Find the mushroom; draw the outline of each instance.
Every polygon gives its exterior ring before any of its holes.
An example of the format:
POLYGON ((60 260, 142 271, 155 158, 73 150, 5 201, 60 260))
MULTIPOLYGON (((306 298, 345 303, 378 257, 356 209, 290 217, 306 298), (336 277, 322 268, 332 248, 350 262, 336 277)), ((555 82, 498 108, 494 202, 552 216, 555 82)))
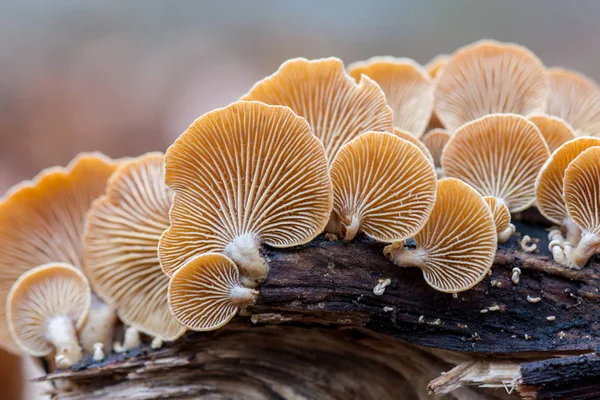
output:
POLYGON ((362 75, 366 75, 380 85, 393 112, 393 126, 409 132, 417 138, 421 137, 427 127, 433 110, 434 92, 434 86, 431 78, 424 68, 413 60, 406 58, 384 57, 374 57, 368 60, 354 63, 348 67, 348 73, 358 81, 362 75))
POLYGON ((149 153, 122 163, 109 180, 105 194, 95 201, 87 215, 83 240, 84 258, 84 269, 96 294, 106 303, 117 310, 119 318, 125 323, 148 335, 167 341, 175 340, 186 331, 171 314, 167 304, 168 278, 162 271, 158 257, 157 250, 160 236, 169 226, 169 211, 172 201, 172 193, 164 183, 164 156, 160 153, 149 153))
POLYGON ((194 331, 208 331, 217 329, 225 325, 234 317, 238 310, 254 303, 258 295, 258 291, 245 287, 240 281, 239 272, 237 267, 232 260, 222 254, 214 253, 204 253, 191 259, 175 272, 170 281, 168 293, 168 301, 173 314, 181 324, 194 331))
POLYGON ((594 81, 584 75, 577 72, 561 68, 552 68, 547 71, 550 87, 550 92, 546 112, 551 115, 559 117, 566 121, 573 127, 576 136, 600 136, 600 89, 594 81))
POLYGON ((9 329, 13 339, 26 354, 39 357, 48 356, 54 349, 56 353, 56 363, 59 368, 67 368, 79 361, 82 355, 82 351, 77 338, 77 333, 82 327, 85 322, 91 302, 91 291, 87 280, 81 271, 67 263, 49 263, 26 271, 13 285, 7 297, 7 320, 9 329))
POLYGON ((498 237, 498 243, 506 243, 508 240, 516 230, 515 226, 511 222, 511 215, 505 203, 492 196, 485 196, 484 199, 490 208, 493 215, 498 237))
MULTIPOLYGON (((434 79, 439 76, 439 72, 445 67, 450 57, 450 55, 442 54, 435 57, 426 64, 424 68, 430 76, 434 81, 434 86, 437 85, 437 79, 434 79)), ((426 132, 437 128, 444 128, 444 126, 439 119, 433 110, 426 132)))
POLYGON ((434 161, 434 164, 439 178, 442 172, 441 163, 441 157, 444 149, 451 136, 445 129, 437 128, 431 130, 422 138, 422 142, 428 149, 434 161))
POLYGON ((420 230, 425 223, 435 201, 436 177, 433 166, 418 148, 409 142, 389 133, 375 132, 368 132, 344 145, 335 158, 330 170, 334 190, 333 217, 339 222, 340 230, 346 241, 352 240, 358 232, 363 232, 373 239, 384 242, 393 242, 406 240, 420 230))
MULTIPOLYGON (((534 203, 536 178, 542 166, 549 156, 549 150, 543 137, 535 125, 524 117, 514 114, 492 114, 467 123, 458 129, 447 144, 442 156, 443 176, 458 178, 469 184, 483 196, 493 196, 512 213, 523 211, 534 203)), ((508 239, 503 233, 504 224, 498 227, 499 241, 508 239)))
POLYGON ((257 100, 267 104, 288 106, 296 113, 307 120, 313 132, 323 143, 329 164, 343 145, 366 131, 392 131, 392 111, 387 104, 384 92, 371 78, 365 76, 360 78, 358 84, 346 73, 342 61, 336 58, 309 60, 302 58, 296 58, 283 63, 277 72, 254 85, 255 86, 241 100, 257 100))
POLYGON ((452 132, 465 123, 492 113, 512 113, 526 115, 545 111, 549 92, 549 86, 543 65, 534 54, 524 47, 513 44, 484 40, 472 44, 457 50, 448 61, 437 77, 437 86, 435 94, 435 112, 445 127, 452 132))
POLYGON ((537 208, 544 217, 561 228, 563 235, 554 229, 549 236, 551 242, 549 246, 555 261, 562 264, 566 264, 566 258, 563 247, 566 239, 568 245, 576 245, 580 238, 580 229, 571 219, 564 204, 563 193, 563 182, 565 171, 571 162, 580 154, 587 149, 596 146, 600 146, 600 138, 586 137, 580 137, 567 142, 554 151, 550 157, 542 167, 537 177, 535 185, 537 208))
POLYGON ((431 164, 434 164, 434 160, 429 150, 423 142, 415 137, 409 133, 398 128, 394 128, 393 131, 394 135, 409 142, 417 147, 421 152, 427 159, 431 164))
POLYGON ((575 135, 571 126, 565 121, 558 117, 542 114, 536 114, 528 117, 528 119, 536 125, 544 137, 551 153, 552 153, 564 143, 575 138, 575 135))
POLYGON ((576 246, 570 252, 566 252, 569 267, 579 269, 585 266, 589 258, 600 251, 600 147, 591 147, 580 154, 570 163, 565 172, 564 181, 564 198, 569 217, 581 229, 581 238, 576 246))
POLYGON ((416 249, 405 248, 402 243, 395 243, 386 247, 383 253, 398 266, 421 268, 426 282, 436 290, 449 293, 456 293, 470 289, 483 279, 489 272, 494 259, 496 247, 496 229, 491 211, 481 196, 467 184, 457 179, 447 178, 438 181, 435 205, 423 229, 415 235, 416 249))
MULTIPOLYGON (((97 153, 79 155, 66 168, 56 167, 42 171, 33 181, 26 181, 12 188, 0 201, 0 346, 14 353, 20 352, 9 333, 4 314, 6 297, 14 282, 25 272, 40 265, 52 262, 64 262, 77 267, 81 267, 82 239, 85 215, 94 199, 104 193, 106 183, 116 166, 111 160, 97 153)), ((85 341, 92 347, 95 342, 103 341, 105 346, 110 346, 110 338, 95 337, 85 341)), ((83 349, 93 352, 93 347, 83 349)))
POLYGON ((170 214, 171 227, 161 235, 158 252, 163 271, 170 276, 188 259, 201 253, 212 252, 223 252, 239 266, 243 284, 254 287, 267 276, 269 266, 260 252, 261 242, 280 249, 307 243, 324 230, 332 210, 333 196, 324 147, 311 132, 309 124, 287 107, 267 105, 259 102, 239 101, 225 108, 210 112, 197 119, 175 142, 166 153, 166 183, 175 194, 170 214))

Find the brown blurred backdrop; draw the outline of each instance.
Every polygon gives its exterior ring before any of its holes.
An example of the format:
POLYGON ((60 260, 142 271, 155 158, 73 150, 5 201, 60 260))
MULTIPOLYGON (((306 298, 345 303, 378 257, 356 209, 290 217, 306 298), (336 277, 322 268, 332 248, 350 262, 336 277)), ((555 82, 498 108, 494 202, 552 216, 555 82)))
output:
POLYGON ((517 42, 531 48, 548 66, 560 65, 575 69, 600 80, 600 53, 597 48, 600 37, 600 0, 514 0, 492 1, 472 0, 366 1, 350 0, 272 1, 264 0, 242 1, 4 1, 0 1, 0 193, 21 180, 30 178, 45 167, 66 163, 80 151, 98 150, 114 157, 133 155, 152 150, 163 150, 197 117, 213 108, 225 106, 246 92, 254 82, 272 73, 284 59, 300 56, 314 58, 335 55, 347 63, 377 55, 406 56, 424 63, 437 54, 450 52, 458 47, 482 38, 517 42))

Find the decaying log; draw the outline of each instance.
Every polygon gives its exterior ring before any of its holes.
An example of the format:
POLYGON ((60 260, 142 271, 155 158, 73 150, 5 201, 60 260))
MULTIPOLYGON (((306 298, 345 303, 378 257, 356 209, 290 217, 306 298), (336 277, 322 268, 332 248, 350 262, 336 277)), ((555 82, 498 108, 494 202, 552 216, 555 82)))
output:
MULTIPOLYGON (((600 264, 595 260, 582 271, 569 270, 553 263, 547 250, 548 240, 544 226, 518 223, 516 236, 499 249, 491 275, 473 289, 454 297, 433 290, 424 281, 419 269, 404 269, 390 263, 382 254, 383 246, 361 237, 348 244, 339 241, 330 242, 322 236, 306 246, 285 250, 266 249, 266 255, 271 269, 267 281, 262 285, 258 302, 225 329, 206 334, 189 333, 185 338, 158 351, 151 351, 148 347, 123 355, 112 355, 101 364, 82 362, 72 370, 52 373, 41 379, 55 381, 61 397, 75 399, 162 398, 337 399, 427 399, 426 383, 458 365, 475 362, 506 362, 518 371, 515 388, 528 398, 540 398, 552 388, 559 387, 565 393, 587 383, 587 393, 600 390, 600 369, 584 374, 578 354, 593 352, 600 344, 600 264), (519 234, 539 240, 537 253, 526 253, 519 247, 519 234), (540 362, 550 363, 556 374, 545 377, 535 370, 540 362), (573 371, 571 380, 560 378, 562 367, 573 371), (515 266, 522 270, 517 284, 511 279, 515 266), (539 361, 565 355, 577 355, 569 358, 539 361), (389 279, 389 285, 380 285, 375 295, 374 288, 389 279)), ((507 386, 490 384, 479 374, 479 381, 456 383, 453 391, 435 391, 457 399, 507 398, 507 386), (496 386, 496 390, 478 388, 496 386)))

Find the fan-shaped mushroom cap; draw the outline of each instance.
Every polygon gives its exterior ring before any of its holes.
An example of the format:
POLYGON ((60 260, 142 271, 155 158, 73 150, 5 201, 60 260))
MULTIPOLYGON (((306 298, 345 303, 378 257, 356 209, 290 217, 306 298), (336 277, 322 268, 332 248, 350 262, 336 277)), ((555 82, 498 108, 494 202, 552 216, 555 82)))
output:
POLYGON ((458 178, 469 184, 483 196, 493 196, 505 203, 510 212, 520 212, 535 202, 535 183, 538 172, 549 157, 548 148, 543 137, 535 125, 523 117, 515 114, 493 114, 468 123, 459 128, 448 143, 442 156, 443 171, 445 176, 458 178))
POLYGON ((570 266, 577 268, 585 266, 589 258, 600 251, 600 147, 593 147, 584 151, 573 160, 566 169, 564 179, 564 199, 569 216, 582 231, 581 240, 568 256, 570 266))
POLYGON ((436 56, 427 63, 424 68, 431 78, 436 78, 440 70, 445 67, 449 60, 450 56, 446 54, 441 54, 436 56))
POLYGON ((569 217, 563 199, 563 182, 565 171, 571 162, 581 153, 591 147, 600 146, 600 138, 586 137, 581 137, 569 141, 560 146, 550 157, 542 167, 537 177, 535 186, 537 207, 543 216, 555 224, 563 226, 568 225, 569 217))
POLYGON ((289 247, 309 242, 325 228, 332 208, 333 195, 323 146, 311 132, 309 124, 286 107, 266 105, 262 103, 242 101, 206 114, 195 121, 166 152, 166 183, 175 192, 174 203, 170 212, 171 226, 160 238, 159 257, 164 272, 171 276, 188 258, 206 252, 225 252, 239 267, 246 284, 264 279, 269 269, 259 251, 260 241, 275 247, 289 247))
POLYGON ((238 269, 231 259, 223 255, 215 253, 205 253, 190 260, 174 273, 169 283, 169 305, 174 316, 189 329, 197 331, 208 331, 217 329, 228 323, 235 315, 239 309, 254 303, 258 295, 257 291, 243 286, 240 281, 238 269))
POLYGON ((354 63, 348 67, 348 73, 358 81, 362 75, 368 76, 380 85, 386 96, 388 103, 393 111, 393 122, 394 126, 409 132, 416 137, 420 139, 428 124, 433 110, 434 94, 434 86, 428 73, 414 60, 406 58, 382 57, 374 57, 366 61, 354 63))
POLYGON ((434 164, 434 160, 430 152, 424 143, 409 133, 398 128, 394 128, 393 132, 395 136, 405 140, 416 146, 421 152, 428 160, 432 164, 434 164))
POLYGON ((433 166, 416 146, 389 133, 371 132, 362 135, 348 143, 342 148, 334 160, 330 171, 334 189, 334 200, 333 215, 341 222, 341 230, 346 240, 352 240, 358 232, 363 232, 371 238, 385 242, 402 241, 414 235, 425 223, 435 201, 436 177, 433 166))
POLYGON ((435 205, 425 226, 414 236, 417 246, 414 250, 405 249, 403 245, 396 243, 385 248, 385 254, 399 266, 421 267, 425 279, 430 286, 439 291, 453 293, 470 289, 485 277, 493 264, 496 248, 496 229, 492 214, 488 206, 481 196, 467 184, 457 179, 447 178, 438 181, 435 205))
POLYGON ((564 143, 575 138, 573 130, 567 122, 558 117, 546 115, 547 114, 536 114, 528 117, 528 119, 536 125, 544 137, 551 153, 552 153, 564 143))
POLYGON ((64 263, 50 263, 32 269, 24 273, 13 285, 7 297, 7 319, 10 332, 14 340, 25 353, 39 357, 48 355, 56 348, 57 362, 61 368, 70 366, 81 358, 81 348, 78 343, 76 331, 82 327, 86 320, 91 300, 91 293, 87 278, 76 268, 64 263))
POLYGON ((274 74, 255 84, 248 94, 244 95, 242 100, 257 100, 267 104, 288 106, 296 113, 308 121, 314 134, 322 141, 330 164, 342 145, 365 132, 370 131, 392 131, 392 112, 380 87, 368 77, 361 77, 358 84, 345 72, 343 62, 336 58, 309 60, 298 58, 284 62, 274 74))
POLYGON ((577 72, 561 68, 550 68, 548 72, 550 87, 550 93, 547 106, 547 113, 561 118, 568 122, 573 128, 577 136, 600 136, 600 89, 594 81, 587 77, 577 72))
POLYGON ((21 274, 32 268, 51 262, 63 262, 80 267, 82 248, 81 244, 85 215, 94 199, 104 193, 107 180, 115 169, 115 165, 107 158, 100 154, 82 154, 73 160, 66 168, 54 167, 43 171, 32 181, 27 181, 11 189, 0 201, 0 345, 10 351, 19 352, 9 333, 4 314, 6 297, 11 287, 21 274))
POLYGON ((498 243, 505 243, 515 231, 515 226, 511 222, 511 216, 509 211, 505 204, 496 198, 492 196, 485 196, 484 199, 490 208, 492 212, 496 228, 498 239, 498 243))
POLYGON ((444 129, 437 128, 430 131, 422 138, 422 141, 429 151, 434 161, 435 168, 441 168, 441 159, 443 151, 446 145, 452 136, 444 129))
POLYGON ((491 113, 514 113, 524 115, 545 112, 549 91, 549 86, 543 65, 534 54, 525 48, 517 45, 485 40, 477 42, 456 51, 452 56, 437 78, 437 87, 435 97, 435 111, 444 126, 452 132, 465 123, 491 113))
POLYGON ((170 313, 167 302, 167 295, 169 279, 162 271, 158 258, 157 250, 160 236, 169 226, 169 211, 172 200, 172 193, 164 183, 164 156, 160 153, 150 153, 122 164, 108 182, 106 193, 95 201, 88 214, 84 237, 84 269, 96 293, 108 304, 116 309, 121 320, 127 324, 135 326, 141 332, 166 340, 174 340, 186 331, 170 313))

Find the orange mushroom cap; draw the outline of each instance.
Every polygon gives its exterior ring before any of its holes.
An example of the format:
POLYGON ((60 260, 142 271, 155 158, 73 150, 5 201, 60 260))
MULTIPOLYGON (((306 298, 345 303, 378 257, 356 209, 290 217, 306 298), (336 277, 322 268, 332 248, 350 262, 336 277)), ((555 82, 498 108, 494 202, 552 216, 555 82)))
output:
POLYGON ((406 58, 382 57, 374 57, 366 61, 362 61, 352 64, 348 67, 348 73, 358 81, 362 75, 368 76, 380 85, 386 96, 388 103, 393 111, 393 122, 394 126, 409 132, 416 137, 420 139, 428 124, 433 110, 434 94, 434 86, 428 73, 414 60, 406 58))
POLYGON ((552 153, 552 154, 542 167, 537 177, 535 187, 537 207, 541 214, 553 223, 564 226, 569 218, 563 199, 563 182, 565 171, 571 162, 581 153, 591 147, 600 146, 600 138, 586 137, 579 137, 565 143, 552 153))
POLYGON ((81 242, 84 226, 85 215, 94 199, 104 193, 106 183, 116 166, 112 161, 99 153, 78 155, 66 168, 55 167, 44 170, 32 181, 27 181, 12 188, 0 201, 0 346, 12 352, 19 352, 9 333, 5 317, 6 297, 11 287, 21 274, 40 265, 52 262, 64 262, 77 267, 81 266, 82 248, 81 242))
POLYGON ((393 132, 395 136, 405 140, 416 146, 421 152, 428 160, 432 164, 434 164, 434 160, 429 150, 425 144, 420 140, 415 137, 409 133, 398 128, 394 128, 393 132))
POLYGON ((496 228, 491 210, 481 196, 467 184, 457 179, 447 178, 438 181, 435 205, 423 229, 415 235, 416 249, 407 249, 401 244, 392 244, 385 249, 386 255, 398 265, 421 268, 426 282, 435 289, 443 292, 454 293, 470 289, 482 280, 488 273, 493 263, 496 249, 496 228))
POLYGON ((511 222, 511 216, 506 204, 500 201, 496 198, 492 196, 485 196, 484 199, 492 212, 496 228, 498 239, 498 243, 505 243, 515 231, 515 226, 511 222))
POLYGON ((549 92, 549 86, 543 65, 534 54, 525 48, 517 45, 486 40, 477 42, 457 50, 437 77, 437 87, 435 95, 435 112, 446 128, 453 132, 465 123, 492 113, 512 113, 526 115, 545 111, 549 92))
POLYGON ((116 309, 121 320, 146 334, 165 340, 175 340, 186 331, 171 314, 167 302, 169 278, 163 273, 158 258, 157 250, 160 236, 169 226, 169 211, 172 201, 172 193, 164 183, 164 156, 160 153, 150 153, 122 164, 108 182, 106 194, 95 201, 88 214, 84 237, 84 269, 91 282, 95 292, 102 300, 116 309))
POLYGON ((520 212, 535 202, 535 183, 538 173, 549 156, 548 148, 543 137, 535 125, 523 117, 515 114, 492 114, 468 123, 458 129, 446 146, 442 158, 444 176, 461 179, 473 187, 483 196, 493 196, 505 203, 510 212, 520 212))
POLYGON ((159 245, 159 257, 164 272, 170 276, 188 259, 204 252, 223 252, 236 262, 246 284, 264 279, 268 270, 266 262, 259 252, 259 243, 282 248, 308 243, 323 230, 329 219, 333 201, 332 187, 323 146, 311 132, 309 124, 286 107, 268 105, 258 102, 241 101, 206 114, 199 118, 176 141, 166 152, 166 184, 176 193, 170 213, 171 226, 161 237, 159 245))
POLYGON ((340 221, 346 240, 351 240, 360 231, 372 238, 384 242, 402 241, 414 235, 425 223, 435 201, 436 177, 433 166, 416 146, 407 141, 388 133, 368 132, 346 144, 335 158, 330 171, 334 189, 334 200, 333 213, 340 221))
POLYGON ((435 168, 441 167, 441 159, 444 149, 451 137, 451 135, 444 129, 437 128, 430 131, 423 137, 422 142, 428 149, 434 161, 435 168))
POLYGON ((546 112, 551 115, 557 116, 568 122, 573 128, 577 136, 600 136, 600 89, 594 81, 580 73, 562 68, 552 68, 548 70, 548 75, 550 86, 550 92, 546 112))
POLYGON ((387 104, 385 95, 377 83, 367 77, 361 77, 358 84, 346 73, 342 61, 336 58, 309 60, 299 58, 285 61, 276 73, 253 85, 255 86, 241 100, 257 100, 268 104, 288 106, 296 113, 308 121, 314 134, 322 141, 330 163, 343 145, 364 132, 371 131, 385 131, 389 132, 393 129, 392 122, 392 111, 387 104))
POLYGON ((548 145, 550 152, 552 153, 564 143, 575 138, 575 135, 571 126, 565 121, 558 117, 546 115, 547 114, 536 114, 528 117, 528 119, 536 125, 544 137, 548 145))
POLYGON ((258 294, 256 290, 244 287, 240 282, 238 268, 228 257, 215 253, 205 253, 191 259, 173 274, 169 286, 169 305, 174 316, 186 327, 195 331, 208 331, 217 329, 227 324, 235 315, 239 309, 254 303, 258 294))

